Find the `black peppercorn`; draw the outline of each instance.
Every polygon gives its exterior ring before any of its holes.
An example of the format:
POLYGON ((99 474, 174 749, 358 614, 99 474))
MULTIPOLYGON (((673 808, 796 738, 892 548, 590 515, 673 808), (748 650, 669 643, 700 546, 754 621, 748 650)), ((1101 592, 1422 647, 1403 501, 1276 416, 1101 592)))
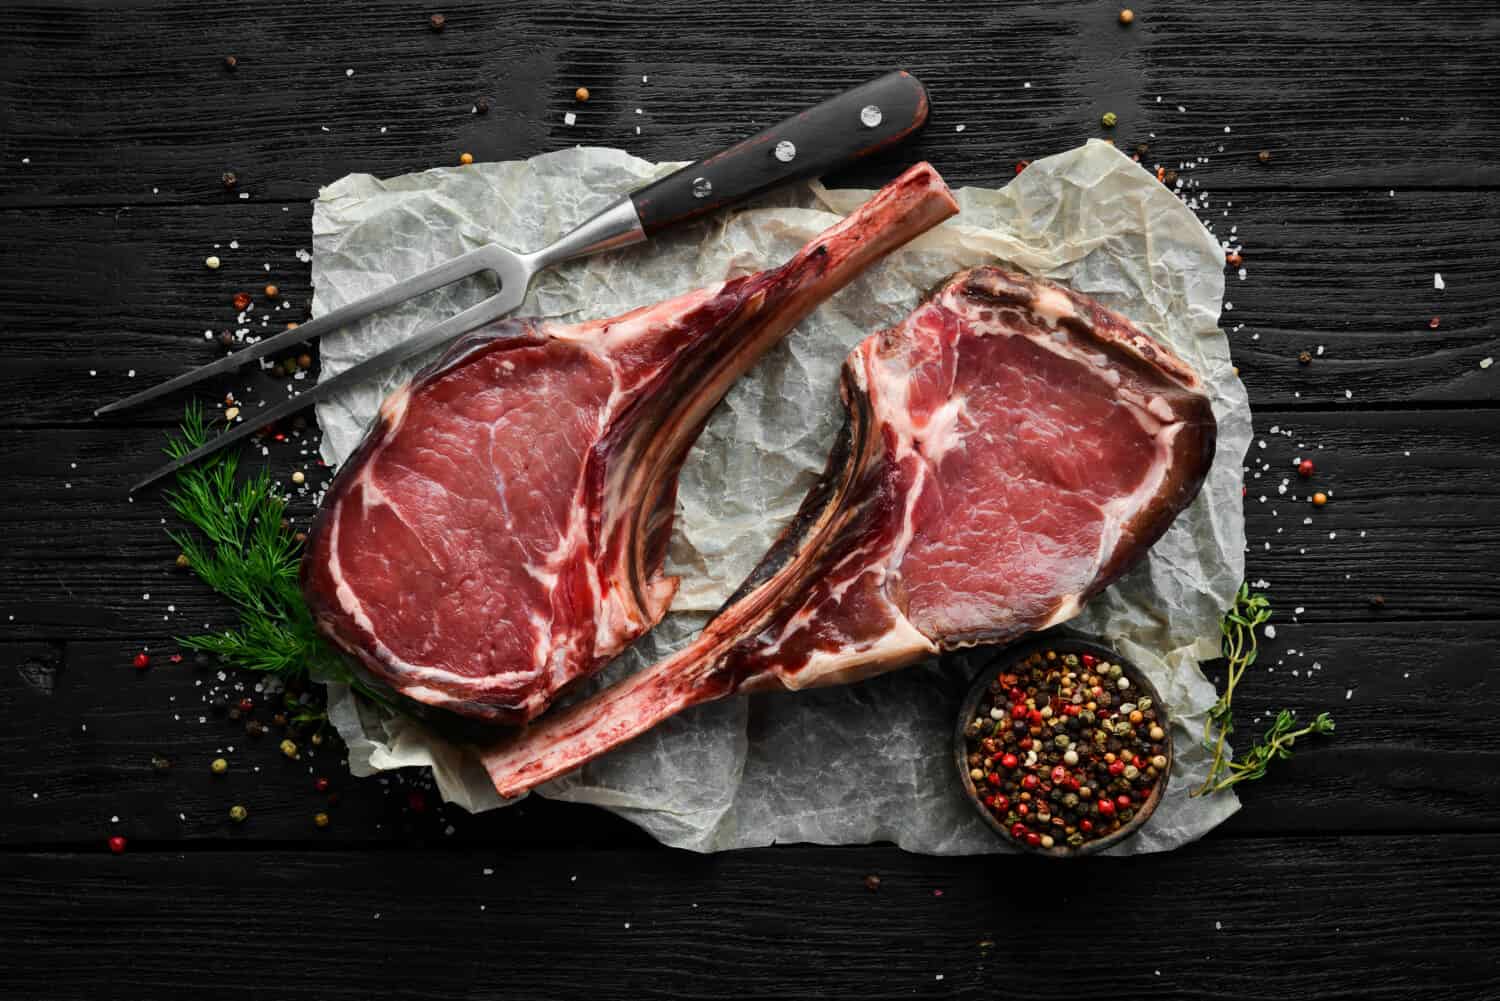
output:
POLYGON ((164 772, 170 770, 171 766, 170 760, 160 754, 156 754, 151 757, 151 762, 153 769, 159 772, 164 772))
POLYGON ((227 71, 234 71, 237 67, 237 58, 233 55, 225 55, 223 63, 227 71))
POLYGON ((230 331, 224 330, 219 333, 218 340, 223 346, 228 347, 232 346, 234 343, 234 338, 230 331))
POLYGON ((1262 150, 1257 155, 1258 161, 1263 164, 1271 161, 1271 154, 1269 150, 1262 150))
POLYGON ((490 105, 487 98, 481 97, 476 100, 474 107, 477 114, 483 115, 488 113, 490 109, 490 105))
POLYGON ((1313 357, 1309 351, 1303 350, 1298 354, 1298 362, 1303 365, 1308 365, 1312 362, 1313 357))
POLYGON ((429 23, 432 30, 436 31, 440 31, 445 27, 446 19, 444 15, 440 14, 433 14, 429 19, 429 23))
POLYGON ((231 171, 225 171, 221 176, 221 180, 225 189, 232 189, 237 186, 238 180, 236 174, 231 171))
POLYGON ((287 717, 282 713, 275 713, 272 719, 273 724, 279 727, 285 727, 287 724, 287 717))
POLYGON ((1374 594, 1369 597, 1369 603, 1372 607, 1381 608, 1387 603, 1382 594, 1374 594))
POLYGON ((228 709, 228 718, 236 721, 240 719, 242 715, 241 711, 237 707, 228 709))
POLYGON ((1137 155, 1143 158, 1149 153, 1149 145, 1143 142, 1136 145, 1136 151, 1137 155))
POLYGON ((261 737, 265 732, 266 728, 264 724, 257 720, 251 719, 246 722, 245 726, 245 730, 248 736, 255 737, 261 737))
POLYGON ((1175 185, 1178 180, 1178 172, 1175 170, 1167 170, 1163 177, 1163 181, 1166 185, 1171 186, 1175 185))

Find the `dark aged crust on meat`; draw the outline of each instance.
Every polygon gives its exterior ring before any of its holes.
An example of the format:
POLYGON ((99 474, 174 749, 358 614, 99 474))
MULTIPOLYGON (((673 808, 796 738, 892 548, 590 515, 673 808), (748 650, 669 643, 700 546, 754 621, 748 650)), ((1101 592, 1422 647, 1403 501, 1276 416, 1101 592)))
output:
MULTIPOLYGON (((485 755, 498 790, 508 797, 571 770, 688 706, 738 692, 790 689, 854 681, 958 646, 1003 642, 1065 620, 1145 553, 1196 495, 1213 461, 1215 426, 1210 403, 1193 369, 1117 314, 1076 293, 998 268, 982 267, 955 275, 899 326, 866 339, 847 358, 840 383, 849 416, 831 451, 827 467, 792 521, 746 581, 691 646, 613 687, 544 720, 485 755), (999 427, 942 425, 936 414, 963 420, 968 405, 994 407, 997 382, 964 383, 965 361, 987 377, 1011 378, 1027 364, 1019 387, 1052 394, 1025 404, 1067 416, 1076 396, 1080 434, 1119 444, 1113 470, 1099 467, 1099 480, 1121 485, 1095 503, 1101 514, 1119 503, 1125 516, 1099 521, 1097 551, 1089 558, 1087 542, 1056 573, 1058 583, 1016 615, 999 615, 992 621, 955 621, 944 606, 917 600, 912 588, 931 587, 932 568, 946 565, 943 518, 963 520, 971 513, 921 506, 947 491, 962 502, 965 480, 943 479, 948 455, 966 459, 969 439, 997 464, 1045 456, 1048 450, 993 443, 986 432, 1029 428, 1027 411, 999 427), (948 374, 949 395, 917 421, 912 387, 930 375, 929 364, 948 374), (1086 557, 1087 578, 1071 589, 1080 565, 1086 557), (933 526, 914 515, 940 513, 933 526), (1052 377, 1071 380, 1066 389, 1049 382, 1052 377), (998 357, 1001 369, 982 369, 998 357)), ((1091 461, 1090 441, 1061 439, 1061 446, 1091 461)), ((1003 540, 1017 552, 1034 542, 1031 528, 1003 540)), ((1057 497, 1061 519, 1069 518, 1068 497, 1057 497)), ((1035 500, 1032 487, 1016 495, 1020 503, 1035 500)))
POLYGON ((531 719, 577 680, 589 676, 661 618, 677 585, 662 574, 680 466, 712 409, 734 379, 821 302, 886 253, 956 212, 956 204, 934 170, 919 163, 778 268, 741 277, 615 318, 570 326, 509 319, 469 335, 384 402, 377 422, 335 480, 311 533, 302 570, 303 589, 320 627, 373 677, 419 705, 492 723, 515 724, 531 719))

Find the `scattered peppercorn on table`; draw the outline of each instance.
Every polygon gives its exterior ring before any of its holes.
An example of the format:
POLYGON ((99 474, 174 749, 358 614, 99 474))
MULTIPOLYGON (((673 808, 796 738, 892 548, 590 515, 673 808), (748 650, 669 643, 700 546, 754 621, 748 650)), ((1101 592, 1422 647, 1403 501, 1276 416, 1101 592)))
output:
MULTIPOLYGON (((94 998, 1496 997, 1500 757, 1490 719, 1500 622, 1500 296, 1486 236, 1500 217, 1500 133, 1489 65, 1499 40, 1491 4, 817 4, 805 0, 431 6, 336 1, 214 7, 210 18, 147 2, 10 5, 0 11, 0 898, 3 997, 94 998), (1019 165, 1097 137, 1110 140, 1189 203, 1224 245, 1222 322, 1258 420, 1244 461, 1247 579, 1275 611, 1238 686, 1228 742, 1241 755, 1270 729, 1337 717, 1337 736, 1301 743, 1262 780, 1237 784, 1242 809, 1202 842, 1166 856, 918 857, 896 847, 790 845, 705 858, 661 849, 625 821, 585 805, 536 800, 475 815, 445 802, 423 775, 352 779, 316 685, 278 691, 173 637, 224 630, 231 615, 165 533, 163 497, 122 488, 159 461, 154 448, 177 425, 186 397, 107 421, 88 416, 100 404, 308 319, 311 199, 353 170, 382 176, 519 158, 577 143, 684 161, 887 68, 905 67, 929 86, 932 118, 915 145, 876 154, 831 186, 871 186, 930 159, 955 186, 1007 181, 1019 165), (1100 927, 1128 946, 1080 963, 1070 957, 1100 927)), ((1183 693, 1120 691, 1108 659, 989 692, 986 712, 1012 721, 931 773, 912 770, 934 797, 978 781, 999 845, 1051 836, 1054 848, 1135 808, 1144 778, 1172 753, 1153 736, 1151 712, 1170 712, 1183 693), (1048 722, 1094 690, 1094 727, 1085 737, 1048 722), (1103 707, 1132 732, 1088 760, 1103 707), (1007 771, 1006 755, 1050 764, 1034 790, 1007 771)), ((296 540, 327 484, 312 417, 278 427, 239 454, 286 503, 278 537, 296 540)), ((202 388, 201 404, 221 421, 245 418, 311 383, 319 373, 315 344, 202 388)), ((931 697, 960 710, 978 654, 933 671, 931 697)), ((809 769, 859 769, 833 741, 809 769)), ((1178 752, 1201 735, 1155 721, 1178 752)), ((756 747, 755 702, 707 708, 749 714, 756 747)))

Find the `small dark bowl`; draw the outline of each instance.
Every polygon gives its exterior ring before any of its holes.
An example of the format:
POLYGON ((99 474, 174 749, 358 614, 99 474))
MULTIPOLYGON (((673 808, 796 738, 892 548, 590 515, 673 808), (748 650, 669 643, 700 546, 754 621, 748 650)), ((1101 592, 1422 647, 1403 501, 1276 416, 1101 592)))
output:
POLYGON ((986 822, 1006 843, 1026 852, 1056 858, 1070 858, 1096 854, 1130 837, 1148 821, 1161 801, 1170 778, 1174 758, 1172 729, 1166 707, 1151 681, 1133 664, 1106 645, 1074 634, 1062 633, 1042 636, 1000 649, 991 661, 976 677, 963 701, 955 732, 955 764, 966 796, 986 822), (1167 767, 1150 794, 1130 822, 1111 834, 1076 847, 1060 843, 1050 848, 1030 846, 1011 837, 1007 828, 984 805, 971 777, 965 731, 995 677, 1009 670, 1032 654, 1051 648, 1059 653, 1089 654, 1107 662, 1119 664, 1138 696, 1149 697, 1159 714, 1158 722, 1166 733, 1165 748, 1167 767))

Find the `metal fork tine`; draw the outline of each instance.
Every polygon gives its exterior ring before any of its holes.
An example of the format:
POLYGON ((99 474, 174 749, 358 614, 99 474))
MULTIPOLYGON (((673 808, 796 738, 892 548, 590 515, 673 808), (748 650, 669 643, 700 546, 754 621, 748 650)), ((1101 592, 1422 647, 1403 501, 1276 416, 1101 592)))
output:
POLYGON ((129 489, 133 493, 192 462, 251 435, 258 429, 299 411, 335 391, 373 375, 389 366, 427 351, 510 311, 516 305, 511 296, 502 291, 379 354, 360 362, 336 376, 320 382, 309 390, 255 413, 253 417, 157 469, 129 489))
POLYGON ((370 314, 484 271, 496 271, 498 246, 488 245, 465 253, 414 276, 395 283, 377 292, 329 312, 297 327, 264 339, 233 354, 197 368, 127 397, 99 408, 93 413, 98 416, 138 405, 215 375, 234 371, 243 365, 288 345, 308 341, 345 326, 370 314))

